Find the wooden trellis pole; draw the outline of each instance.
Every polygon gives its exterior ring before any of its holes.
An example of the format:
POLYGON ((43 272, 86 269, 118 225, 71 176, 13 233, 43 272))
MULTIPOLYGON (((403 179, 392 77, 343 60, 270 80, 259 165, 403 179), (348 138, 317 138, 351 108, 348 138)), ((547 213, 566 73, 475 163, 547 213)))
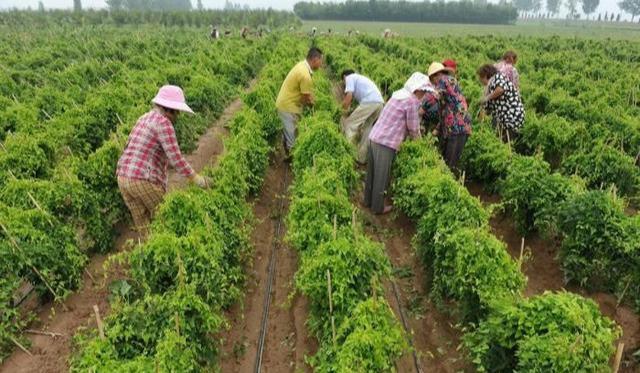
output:
POLYGON ((97 305, 93 305, 93 308, 99 333, 100 339, 105 340, 106 338, 104 331, 104 327, 100 314, 99 309, 97 305))
POLYGON ((332 291, 331 274, 329 269, 328 268, 326 272, 327 280, 328 294, 331 319, 332 337, 333 343, 335 347, 336 344, 336 339, 335 318, 333 312, 332 291))

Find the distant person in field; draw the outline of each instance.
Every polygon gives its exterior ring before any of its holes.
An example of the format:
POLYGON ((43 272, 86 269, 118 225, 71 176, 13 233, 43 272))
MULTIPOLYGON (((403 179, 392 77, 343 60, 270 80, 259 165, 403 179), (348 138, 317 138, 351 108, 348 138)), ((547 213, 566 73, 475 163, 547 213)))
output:
POLYGON ((428 73, 430 80, 438 94, 440 109, 440 122, 439 127, 433 134, 442 140, 441 148, 446 163, 452 171, 457 172, 457 165, 462 153, 468 137, 471 135, 471 119, 468 113, 468 105, 460 87, 455 78, 450 75, 454 72, 439 62, 433 62, 428 69, 428 73))
POLYGON ((321 67, 323 63, 323 53, 319 48, 311 47, 308 52, 305 60, 301 61, 292 68, 286 77, 281 87, 276 100, 276 106, 280 118, 283 124, 284 140, 285 150, 288 159, 291 150, 294 145, 296 136, 296 127, 305 106, 314 106, 313 86, 313 82, 312 78, 313 72, 321 67))
POLYGON ((358 105, 343 122, 343 131, 348 141, 355 145, 357 150, 357 155, 356 160, 361 164, 366 163, 369 140, 369 134, 373 125, 379 116, 384 104, 384 100, 379 88, 372 80, 365 76, 348 69, 342 72, 342 76, 345 86, 343 103, 342 104, 344 113, 349 113, 354 98, 358 105))
POLYGON ((246 39, 249 34, 249 29, 247 27, 243 27, 241 30, 241 37, 244 39, 246 39))
POLYGON ((388 28, 384 30, 383 34, 383 38, 390 38, 392 35, 392 33, 390 29, 388 28))
POLYGON ((210 37, 213 39, 219 39, 220 37, 220 33, 217 27, 213 25, 211 25, 211 30, 210 37))
POLYGON ((496 69, 505 77, 512 82, 515 88, 519 91, 520 87, 519 74, 515 66, 518 60, 517 55, 515 51, 510 50, 504 53, 502 60, 495 64, 496 69))
POLYGON ((310 34, 311 37, 315 37, 317 33, 317 27, 312 27, 310 34))
POLYGON ((485 88, 485 96, 480 100, 486 113, 492 116, 493 123, 501 132, 506 134, 508 140, 513 139, 518 135, 523 125, 525 117, 525 110, 519 92, 513 83, 494 66, 487 64, 480 67, 477 72, 478 78, 485 88))
POLYGON ((181 111, 194 114, 192 110, 186 103, 182 89, 176 86, 167 85, 162 87, 152 101, 154 105, 152 110, 140 117, 130 134, 125 148, 118 162, 116 171, 119 189, 126 204, 131 213, 136 231, 146 235, 147 228, 158 204, 160 204, 167 189, 167 169, 169 164, 180 174, 202 188, 208 187, 208 180, 196 173, 181 153, 173 125, 176 121, 181 111))
POLYGON ((389 184, 393 162, 396 154, 401 144, 407 136, 415 139, 421 137, 419 110, 422 98, 429 87, 429 80, 426 75, 416 72, 408 79, 403 88, 395 92, 384 107, 369 136, 370 143, 368 151, 367 168, 364 196, 364 205, 376 214, 386 214, 392 210, 392 205, 385 205, 385 195, 389 184))

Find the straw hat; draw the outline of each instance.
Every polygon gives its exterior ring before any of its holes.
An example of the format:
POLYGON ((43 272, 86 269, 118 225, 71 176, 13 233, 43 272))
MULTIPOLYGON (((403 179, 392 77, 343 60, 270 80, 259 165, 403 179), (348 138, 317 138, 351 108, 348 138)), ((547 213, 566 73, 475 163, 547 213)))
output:
POLYGON ((194 114, 193 110, 187 105, 183 91, 180 87, 171 85, 166 85, 160 88, 156 96, 151 102, 155 104, 169 109, 177 110, 194 114))
POLYGON ((453 72, 452 68, 445 67, 442 63, 438 62, 434 62, 429 66, 427 76, 431 76, 439 72, 453 72))

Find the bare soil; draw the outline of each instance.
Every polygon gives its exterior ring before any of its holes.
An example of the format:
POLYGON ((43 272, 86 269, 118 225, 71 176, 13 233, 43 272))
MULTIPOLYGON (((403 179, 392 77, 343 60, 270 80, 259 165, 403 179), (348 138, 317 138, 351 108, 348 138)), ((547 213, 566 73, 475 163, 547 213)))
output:
POLYGON ((279 155, 273 161, 267 173, 262 191, 255 201, 254 212, 258 222, 252 234, 252 242, 255 248, 254 260, 247 272, 251 275, 243 302, 232 307, 226 314, 231 328, 220 336, 223 343, 220 365, 222 372, 252 372, 255 366, 269 272, 269 259, 275 246, 275 269, 272 287, 272 295, 266 328, 266 335, 261 367, 263 372, 273 373, 296 372, 311 372, 310 367, 304 363, 304 356, 315 353, 317 346, 315 339, 309 336, 305 323, 308 313, 308 303, 305 297, 298 294, 288 299, 293 290, 293 278, 298 266, 298 253, 281 240, 286 234, 286 226, 282 220, 281 237, 276 237, 276 227, 279 219, 284 219, 288 213, 289 200, 288 189, 292 175, 288 169, 287 181, 284 190, 282 184, 286 170, 289 166, 282 161, 283 156, 279 155), (283 208, 280 212, 280 199, 284 199, 283 208))
MULTIPOLYGON (((440 311, 429 298, 429 279, 421 260, 415 253, 411 241, 415 233, 415 226, 406 216, 397 212, 386 215, 374 215, 364 208, 360 210, 364 215, 366 229, 371 236, 383 243, 393 266, 397 271, 396 281, 400 304, 396 300, 391 283, 386 284, 386 293, 388 301, 396 314, 398 320, 401 320, 400 307, 402 308, 410 336, 418 358, 418 368, 423 372, 436 372, 451 373, 472 370, 458 349, 460 342, 461 332, 455 327, 456 321, 454 316, 440 311)), ((397 363, 398 372, 416 372, 413 354, 409 351, 397 363)))
MULTIPOLYGON (((63 337, 54 338, 41 335, 28 335, 30 343, 29 351, 34 355, 30 356, 16 348, 0 367, 0 373, 25 373, 29 372, 48 373, 68 372, 69 366, 69 358, 72 353, 72 337, 80 328, 95 327, 95 320, 93 305, 97 305, 103 319, 110 309, 108 299, 109 291, 108 287, 112 282, 125 277, 125 269, 114 266, 106 272, 104 266, 108 259, 109 255, 93 255, 86 268, 91 277, 85 272, 82 287, 71 295, 62 303, 54 304, 50 302, 39 306, 36 311, 36 319, 28 328, 64 334, 63 337)), ((236 99, 227 108, 222 115, 199 140, 197 148, 193 153, 185 156, 197 172, 214 162, 217 156, 223 152, 222 138, 229 132, 223 127, 242 105, 241 99, 236 99)), ((118 235, 114 244, 114 254, 130 249, 138 235, 123 223, 118 230, 118 235)), ((169 176, 169 191, 186 185, 186 180, 171 172, 169 176)))
MULTIPOLYGON (((557 255, 559 251, 559 243, 552 240, 546 240, 535 233, 525 237, 525 250, 530 257, 524 264, 522 270, 528 279, 525 296, 532 296, 541 294, 545 291, 565 290, 579 294, 596 302, 603 314, 612 319, 623 329, 623 335, 619 341, 625 343, 625 353, 620 372, 640 372, 640 367, 633 359, 631 355, 640 348, 640 317, 632 308, 623 304, 617 307, 618 300, 615 295, 599 292, 593 292, 572 284, 566 284, 557 255)), ((493 233, 507 245, 510 255, 515 259, 519 258, 522 237, 517 231, 512 219, 503 214, 492 217, 490 222, 493 233)), ((479 184, 471 182, 467 186, 471 194, 480 198, 483 203, 488 204, 500 202, 500 197, 494 194, 487 193, 479 184)))

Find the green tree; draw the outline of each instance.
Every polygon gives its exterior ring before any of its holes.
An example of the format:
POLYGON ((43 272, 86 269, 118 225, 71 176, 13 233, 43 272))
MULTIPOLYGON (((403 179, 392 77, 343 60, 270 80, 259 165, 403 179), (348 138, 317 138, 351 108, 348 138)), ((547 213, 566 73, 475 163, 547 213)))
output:
POLYGON ((568 18, 573 19, 577 19, 578 17, 577 8, 577 4, 578 0, 567 0, 566 5, 568 12, 569 10, 568 17, 568 18))
POLYGON ((593 13, 594 13, 597 8, 599 5, 600 0, 581 0, 582 8, 583 12, 588 16, 593 13))
POLYGON ((74 11, 78 12, 82 11, 82 7, 81 0, 74 0, 74 11))
POLYGON ((513 0, 513 5, 520 11, 528 12, 534 9, 534 0, 513 0))
POLYGON ((44 12, 45 10, 44 5, 42 1, 39 1, 38 4, 38 9, 40 12, 44 12))
POLYGON ((546 7, 548 11, 554 15, 558 14, 560 12, 560 8, 562 4, 562 0, 546 0, 546 7))
POLYGON ((197 6, 198 10, 202 11, 204 8, 202 1, 203 0, 198 0, 197 2, 197 6))
POLYGON ((124 6, 124 0, 106 0, 106 3, 109 10, 113 11, 117 10, 121 10, 124 6))
POLYGON ((618 4, 621 10, 622 10, 627 13, 631 14, 632 18, 631 20, 633 23, 635 16, 640 14, 640 0, 624 0, 618 3, 618 4))

